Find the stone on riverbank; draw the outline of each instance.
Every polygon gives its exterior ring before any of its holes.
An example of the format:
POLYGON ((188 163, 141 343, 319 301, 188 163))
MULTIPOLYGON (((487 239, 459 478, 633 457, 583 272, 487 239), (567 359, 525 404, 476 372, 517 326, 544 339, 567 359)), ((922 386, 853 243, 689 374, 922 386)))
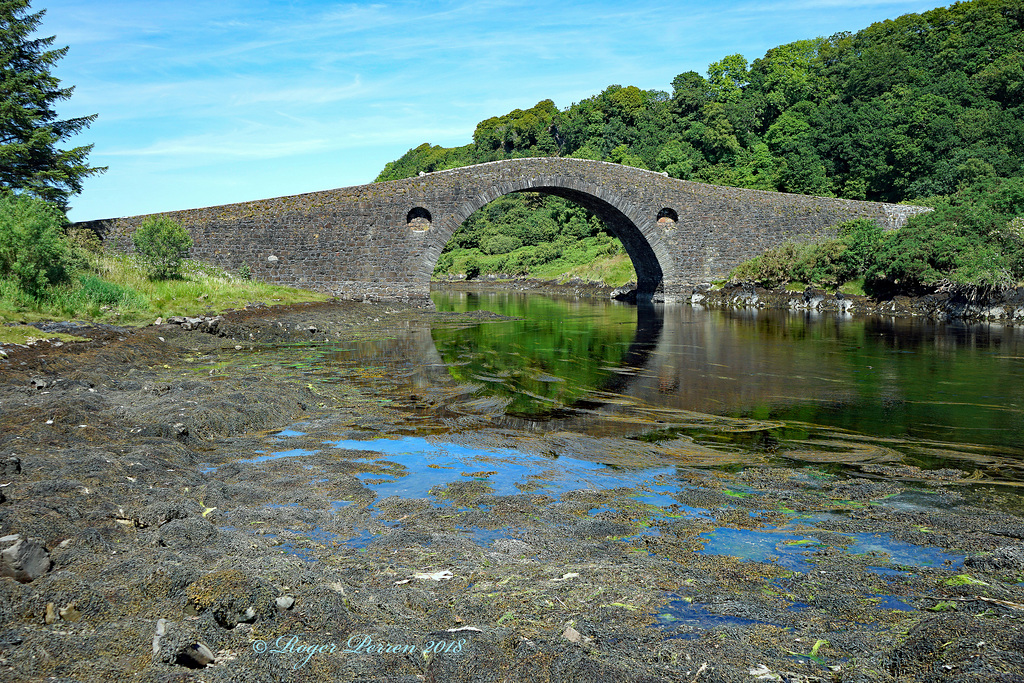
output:
POLYGON ((0 553, 0 576, 10 577, 22 583, 28 583, 33 581, 48 572, 52 565, 48 550, 40 543, 33 539, 22 539, 0 553))

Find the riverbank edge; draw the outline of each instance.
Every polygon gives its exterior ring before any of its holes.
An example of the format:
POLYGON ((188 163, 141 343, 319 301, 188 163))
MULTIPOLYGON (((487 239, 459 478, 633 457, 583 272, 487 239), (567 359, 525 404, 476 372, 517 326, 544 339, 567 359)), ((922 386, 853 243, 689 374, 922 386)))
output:
MULTIPOLYGON (((971 323, 984 322, 1024 326, 1024 286, 988 292, 974 288, 956 290, 939 288, 920 297, 896 296, 890 299, 877 299, 808 287, 801 291, 763 287, 753 282, 732 282, 719 287, 711 283, 696 284, 686 303, 695 307, 717 309, 781 310, 838 313, 844 315, 880 315, 899 318, 925 318, 937 321, 971 323)), ((636 301, 634 285, 615 287, 598 282, 575 278, 564 281, 529 278, 486 278, 469 280, 459 279, 431 281, 430 291, 507 291, 577 298, 609 298, 627 302, 636 301)), ((25 343, 0 342, 0 360, 45 341, 59 344, 78 341, 74 336, 76 332, 86 333, 88 338, 128 333, 165 322, 161 317, 151 324, 112 325, 100 322, 61 320, 25 323, 10 322, 9 326, 34 327, 43 334, 26 337, 25 343)), ((339 300, 331 299, 326 301, 276 305, 256 304, 240 309, 211 311, 199 316, 173 316, 167 320, 189 329, 203 329, 213 321, 265 315, 273 311, 290 311, 297 307, 337 304, 339 300)))
POLYGON ((730 283, 717 290, 708 283, 695 287, 690 299, 690 305, 711 308, 743 308, 840 313, 845 314, 880 315, 903 318, 924 318, 944 322, 993 322, 1014 325, 1024 325, 1024 287, 986 292, 975 289, 956 290, 939 288, 925 295, 913 297, 901 295, 883 300, 808 287, 801 291, 790 291, 782 288, 768 289, 749 282, 730 283))
MULTIPOLYGON (((868 296, 844 294, 811 287, 796 291, 779 288, 766 288, 752 282, 732 282, 719 287, 709 283, 696 284, 687 303, 696 307, 722 309, 748 309, 829 312, 843 314, 881 315, 904 318, 925 318, 946 322, 996 322, 1011 325, 1024 325, 1024 287, 988 292, 972 288, 957 290, 939 288, 927 294, 914 297, 901 295, 888 299, 876 299, 868 296)), ((616 288, 597 282, 574 279, 563 282, 528 278, 504 279, 487 279, 477 280, 448 280, 431 282, 431 290, 479 291, 511 291, 585 298, 611 298, 626 301, 635 300, 635 290, 630 286, 616 288)))

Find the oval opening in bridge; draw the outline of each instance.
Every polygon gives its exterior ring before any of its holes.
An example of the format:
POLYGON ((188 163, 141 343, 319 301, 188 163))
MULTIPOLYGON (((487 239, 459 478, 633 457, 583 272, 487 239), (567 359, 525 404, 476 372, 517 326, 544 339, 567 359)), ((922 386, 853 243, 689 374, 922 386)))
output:
POLYGON ((678 220, 678 215, 676 211, 670 208, 662 208, 657 215, 657 222, 661 224, 670 223, 676 223, 678 220))
POLYGON ((430 212, 421 207, 415 207, 408 212, 407 217, 407 224, 410 229, 416 231, 425 231, 430 229, 432 220, 430 212))

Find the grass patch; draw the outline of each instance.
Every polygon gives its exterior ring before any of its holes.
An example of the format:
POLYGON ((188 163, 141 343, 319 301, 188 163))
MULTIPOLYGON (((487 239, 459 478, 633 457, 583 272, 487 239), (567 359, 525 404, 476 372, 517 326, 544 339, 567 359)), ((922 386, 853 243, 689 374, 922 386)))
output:
POLYGON ((838 289, 838 291, 846 295, 857 296, 865 296, 868 294, 865 290, 865 277, 859 277, 859 278, 843 283, 838 289))
POLYGON ((625 253, 612 256, 597 256, 592 262, 580 265, 572 266, 567 270, 540 268, 535 276, 544 279, 553 279, 566 280, 574 278, 590 282, 599 282, 612 287, 619 287, 636 280, 636 274, 632 262, 625 253))
POLYGON ((633 265, 618 239, 602 233, 591 237, 521 247, 509 253, 497 254, 486 254, 477 248, 459 248, 443 253, 434 272, 434 278, 443 278, 455 274, 477 273, 477 277, 492 274, 529 277, 548 280, 568 280, 573 278, 618 287, 637 279, 633 265))
POLYGON ((0 280, 0 321, 80 320, 128 325, 148 322, 155 318, 177 315, 206 315, 243 307, 248 303, 287 304, 323 301, 329 297, 325 294, 249 280, 192 260, 183 262, 180 277, 156 281, 148 277, 144 264, 130 255, 92 254, 87 259, 87 265, 68 283, 52 287, 39 296, 32 297, 11 280, 0 280))
POLYGON ((64 333, 44 332, 34 327, 26 325, 0 325, 0 344, 18 344, 25 345, 37 340, 45 339, 50 340, 55 339, 66 342, 81 341, 88 341, 88 338, 81 337, 64 333))

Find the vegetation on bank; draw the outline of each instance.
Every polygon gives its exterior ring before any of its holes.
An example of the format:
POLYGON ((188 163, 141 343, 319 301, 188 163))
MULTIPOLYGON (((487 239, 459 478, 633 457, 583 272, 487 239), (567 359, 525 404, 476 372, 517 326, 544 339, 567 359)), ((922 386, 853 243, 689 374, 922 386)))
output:
MULTIPOLYGON (((25 195, 0 195, 0 323, 66 319, 129 325, 150 322, 157 317, 210 314, 241 307, 255 301, 284 304, 325 300, 326 295, 249 280, 242 274, 227 273, 195 261, 181 259, 184 230, 166 218, 152 221, 156 230, 144 231, 139 243, 149 244, 148 256, 104 253, 97 237, 89 231, 69 228, 63 212, 48 202, 25 195), (172 268, 167 259, 177 264, 172 268)), ((21 328, 21 332, 7 326, 1 343, 17 342, 40 334, 33 328, 21 328)))
POLYGON ((900 293, 919 295, 941 286, 982 289, 1000 289, 1015 286, 1024 280, 1024 178, 1003 179, 989 177, 963 186, 951 196, 933 198, 920 202, 933 207, 934 211, 916 217, 900 230, 886 232, 865 218, 839 225, 839 238, 815 244, 785 244, 740 265, 731 273, 734 279, 756 281, 769 288, 798 283, 851 293, 865 293, 881 298, 900 293))
MULTIPOLYGON (((917 291, 945 281, 985 287, 1022 280, 1013 255, 1018 248, 1008 225, 1021 209, 989 195, 1013 192, 998 185, 1024 176, 1024 7, 1016 0, 974 0, 874 24, 858 32, 798 41, 773 48, 751 64, 741 55, 731 55, 709 65, 705 75, 687 71, 673 79, 671 92, 616 85, 560 111, 551 100, 478 123, 470 144, 449 149, 424 143, 384 167, 378 182, 493 160, 539 156, 559 156, 605 160, 665 172, 674 177, 716 184, 864 200, 922 204, 937 207, 934 213, 912 219, 901 238, 877 235, 879 249, 851 280, 862 279, 878 292, 917 291)), ((438 277, 479 266, 481 272, 517 274, 567 273, 572 257, 560 263, 551 255, 604 233, 600 225, 581 235, 579 221, 593 225, 593 216, 568 209, 561 198, 514 195, 481 209, 450 242, 437 270, 438 277), (525 223, 543 227, 513 227, 525 223)), ((819 276, 820 283, 842 276, 849 259, 834 253, 854 238, 848 236, 818 250, 790 245, 792 269, 801 266, 782 279, 819 276)))

